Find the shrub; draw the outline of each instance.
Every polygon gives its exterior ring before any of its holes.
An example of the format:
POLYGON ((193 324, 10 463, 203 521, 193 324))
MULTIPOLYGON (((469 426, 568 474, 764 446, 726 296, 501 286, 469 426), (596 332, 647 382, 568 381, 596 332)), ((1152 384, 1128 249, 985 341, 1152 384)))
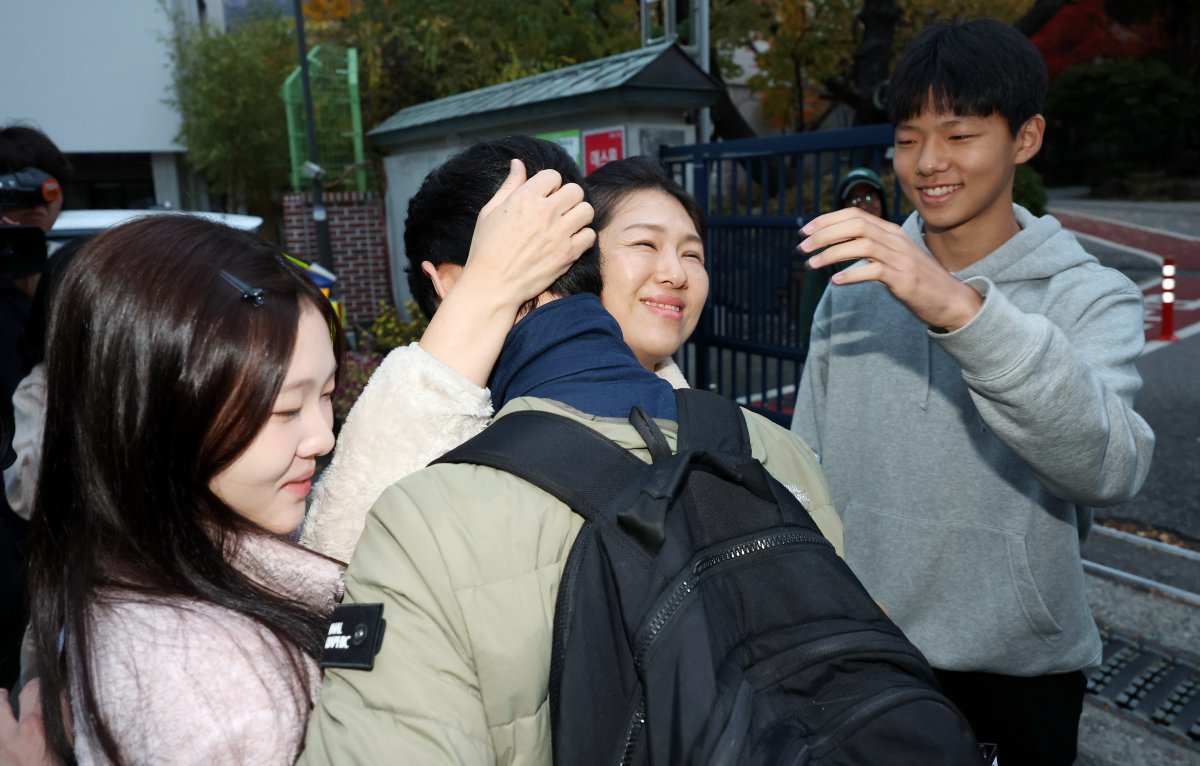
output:
MULTIPOLYGON (((232 211, 243 208, 269 219, 262 231, 269 237, 275 230, 269 221, 278 221, 279 196, 287 187, 289 162, 286 117, 282 100, 277 96, 281 84, 298 62, 292 21, 267 4, 255 3, 253 12, 245 20, 224 30, 208 23, 192 24, 180 13, 172 14, 172 30, 169 40, 172 62, 172 89, 168 99, 180 115, 179 142, 186 147, 188 164, 206 178, 210 191, 224 198, 225 209, 232 211)), ((183 5, 163 2, 163 7, 183 5)))
POLYGON ((1047 196, 1041 175, 1026 163, 1016 167, 1013 190, 1013 200, 1038 217, 1046 214, 1047 196))
POLYGON ((1049 121, 1042 167, 1053 183, 1101 183, 1121 174, 1123 168, 1135 167, 1143 171, 1158 170, 1177 173, 1195 169, 1180 166, 1200 148, 1200 132, 1195 128, 1200 117, 1197 87, 1174 73, 1165 62, 1152 59, 1121 59, 1074 66, 1058 77, 1047 95, 1046 114, 1049 121))
POLYGON ((424 317, 416 303, 410 300, 404 305, 408 318, 402 318, 394 305, 380 302, 378 312, 372 323, 363 333, 362 341, 368 348, 384 354, 393 349, 419 340, 428 324, 428 320, 424 317))
POLYGON ((350 410, 365 387, 371 376, 384 357, 381 353, 369 350, 347 351, 342 361, 337 387, 333 393, 332 400, 335 422, 339 425, 344 422, 350 410))

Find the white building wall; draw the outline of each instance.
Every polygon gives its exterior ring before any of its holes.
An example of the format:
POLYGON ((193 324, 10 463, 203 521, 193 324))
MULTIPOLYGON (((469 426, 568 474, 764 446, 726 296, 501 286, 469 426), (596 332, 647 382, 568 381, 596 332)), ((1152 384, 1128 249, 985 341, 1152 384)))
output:
MULTIPOLYGON (((0 123, 23 122, 42 129, 64 152, 176 152, 182 149, 176 141, 180 118, 165 101, 170 89, 169 18, 157 0, 5 0, 0 27, 0 123)), ((195 1, 177 0, 176 7, 195 16, 195 1)))

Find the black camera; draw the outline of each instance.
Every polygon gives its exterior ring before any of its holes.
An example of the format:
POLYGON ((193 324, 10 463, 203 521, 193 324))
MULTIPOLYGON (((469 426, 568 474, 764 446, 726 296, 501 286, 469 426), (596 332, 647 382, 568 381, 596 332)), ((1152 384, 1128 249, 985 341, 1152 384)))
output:
POLYGON ((44 232, 38 226, 22 225, 0 225, 0 274, 12 278, 16 278, 43 273, 47 256, 47 245, 44 232))
POLYGON ((24 209, 46 204, 56 201, 61 198, 61 189, 57 180, 47 173, 34 167, 28 167, 6 175, 0 175, 0 211, 7 209, 24 209))

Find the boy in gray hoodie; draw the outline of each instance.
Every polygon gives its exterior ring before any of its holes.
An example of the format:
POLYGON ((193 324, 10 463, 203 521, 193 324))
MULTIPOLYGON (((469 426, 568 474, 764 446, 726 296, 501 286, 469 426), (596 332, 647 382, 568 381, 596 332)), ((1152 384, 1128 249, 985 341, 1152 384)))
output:
POLYGON ((818 306, 792 427, 818 451, 843 518, 846 559, 867 587, 934 665, 948 694, 964 711, 981 741, 996 742, 1003 766, 1073 763, 1087 668, 1101 661, 1101 641, 1086 600, 1079 548, 1091 525, 1091 507, 1126 502, 1140 489, 1148 470, 1155 436, 1131 405, 1141 381, 1134 364, 1144 345, 1141 291, 1120 273, 1103 267, 1052 216, 1036 217, 1011 201, 1014 169, 1041 148, 1046 71, 1039 53, 1018 31, 1000 22, 980 20, 928 28, 910 45, 898 64, 890 86, 890 115, 895 128, 894 170, 916 210, 901 227, 852 208, 824 215, 804 226, 799 251, 811 267, 861 261, 836 275, 818 306))

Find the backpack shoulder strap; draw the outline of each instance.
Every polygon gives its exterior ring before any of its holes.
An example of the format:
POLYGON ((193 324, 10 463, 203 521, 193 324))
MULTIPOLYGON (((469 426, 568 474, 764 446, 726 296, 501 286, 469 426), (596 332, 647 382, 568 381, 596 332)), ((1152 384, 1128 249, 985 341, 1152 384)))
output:
POLYGON ((479 434, 431 463, 470 463, 503 470, 527 481, 551 494, 590 521, 599 517, 602 509, 620 492, 634 483, 634 474, 645 469, 646 464, 610 440, 586 425, 552 413, 531 410, 511 413, 495 421, 479 434))
POLYGON ((710 391, 686 388, 675 390, 679 421, 679 438, 678 451, 699 450, 731 453, 748 456, 752 454, 747 426, 741 408, 730 399, 710 391))

